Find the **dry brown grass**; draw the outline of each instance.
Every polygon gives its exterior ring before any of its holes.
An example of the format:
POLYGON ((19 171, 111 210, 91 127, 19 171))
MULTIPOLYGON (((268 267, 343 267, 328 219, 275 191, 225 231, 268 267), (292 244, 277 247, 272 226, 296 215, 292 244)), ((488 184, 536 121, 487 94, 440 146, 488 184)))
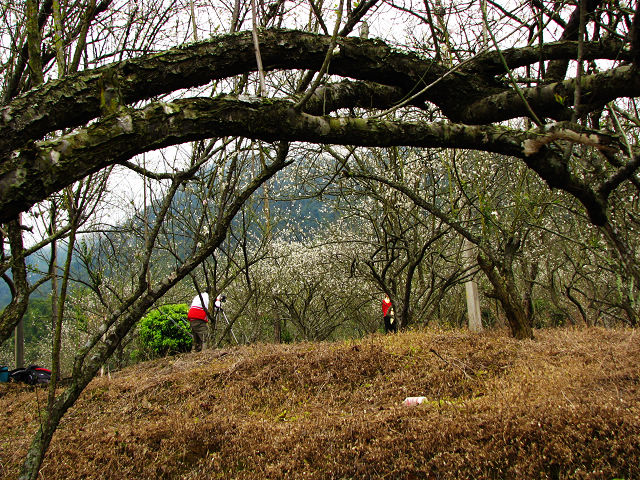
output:
MULTIPOLYGON (((42 479, 213 479, 418 479, 521 479, 556 478, 587 479, 640 478, 640 345, 638 333, 632 330, 540 330, 535 341, 516 342, 501 331, 477 335, 456 331, 424 331, 387 336, 375 335, 360 341, 282 345, 257 345, 171 357, 133 366, 108 378, 95 379, 63 420, 42 466, 42 479), (413 408, 401 405, 405 396, 427 396, 427 402, 413 408)), ((0 385, 0 409, 4 412, 0 440, 0 476, 15 478, 38 420, 35 390, 11 384, 0 385)), ((42 403, 46 392, 41 389, 37 396, 42 403)))

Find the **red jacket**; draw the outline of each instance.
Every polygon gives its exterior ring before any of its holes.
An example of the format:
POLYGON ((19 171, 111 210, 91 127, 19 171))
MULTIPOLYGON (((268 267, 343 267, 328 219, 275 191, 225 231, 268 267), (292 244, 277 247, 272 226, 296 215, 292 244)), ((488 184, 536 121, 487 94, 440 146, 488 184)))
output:
POLYGON ((207 314, 202 304, 204 303, 206 307, 209 302, 209 297, 207 293, 201 293, 203 294, 196 295, 193 300, 187 316, 189 320, 203 320, 206 322, 208 321, 207 314))
POLYGON ((203 320, 206 322, 208 321, 207 317, 206 312, 202 307, 194 306, 193 306, 189 309, 188 314, 188 320, 203 320))
POLYGON ((391 307, 391 301, 386 301, 386 299, 383 299, 382 304, 382 310, 383 316, 387 316, 388 312, 391 307))

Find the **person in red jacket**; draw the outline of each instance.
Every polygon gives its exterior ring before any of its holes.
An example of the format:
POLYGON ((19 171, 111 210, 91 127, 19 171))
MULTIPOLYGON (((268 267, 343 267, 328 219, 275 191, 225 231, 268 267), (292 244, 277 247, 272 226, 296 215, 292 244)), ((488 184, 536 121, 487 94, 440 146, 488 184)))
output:
POLYGON ((385 333, 393 332, 397 332, 397 325, 395 321, 394 311, 389 296, 386 294, 382 302, 382 309, 384 325, 385 333))
POLYGON ((206 293, 200 293, 193 298, 193 300, 187 316, 191 327, 192 339, 193 337, 192 351, 199 352, 206 345, 208 334, 209 300, 209 295, 206 293))

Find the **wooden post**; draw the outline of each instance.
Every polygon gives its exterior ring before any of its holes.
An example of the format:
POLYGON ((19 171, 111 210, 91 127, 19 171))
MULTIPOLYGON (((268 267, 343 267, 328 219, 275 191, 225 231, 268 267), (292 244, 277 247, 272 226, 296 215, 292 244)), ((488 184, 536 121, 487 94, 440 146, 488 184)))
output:
MULTIPOLYGON (((483 330, 481 318, 479 296, 477 282, 472 278, 465 283, 465 284, 468 318, 468 326, 470 331, 477 333, 483 330)), ((467 268, 471 268, 474 264, 473 251, 473 245, 465 237, 463 244, 463 255, 467 268)))

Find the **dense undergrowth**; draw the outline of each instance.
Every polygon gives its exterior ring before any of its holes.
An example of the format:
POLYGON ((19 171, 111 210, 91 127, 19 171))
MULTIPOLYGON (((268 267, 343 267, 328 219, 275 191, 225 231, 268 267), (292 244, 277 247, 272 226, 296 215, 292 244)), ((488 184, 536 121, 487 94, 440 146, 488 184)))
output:
MULTIPOLYGON (((459 331, 423 331, 388 336, 376 335, 357 341, 284 345, 257 345, 174 356, 145 363, 93 381, 60 424, 40 473, 45 479, 207 479, 212 478, 245 479, 472 479, 640 479, 640 338, 635 330, 578 329, 537 331, 535 341, 515 341, 501 331, 477 335, 459 331), (423 404, 411 407, 401 405, 406 396, 427 396, 423 404)), ((38 408, 46 398, 46 390, 12 384, 0 384, 0 408, 4 415, 0 433, 0 477, 15 479, 39 419, 38 408)))

